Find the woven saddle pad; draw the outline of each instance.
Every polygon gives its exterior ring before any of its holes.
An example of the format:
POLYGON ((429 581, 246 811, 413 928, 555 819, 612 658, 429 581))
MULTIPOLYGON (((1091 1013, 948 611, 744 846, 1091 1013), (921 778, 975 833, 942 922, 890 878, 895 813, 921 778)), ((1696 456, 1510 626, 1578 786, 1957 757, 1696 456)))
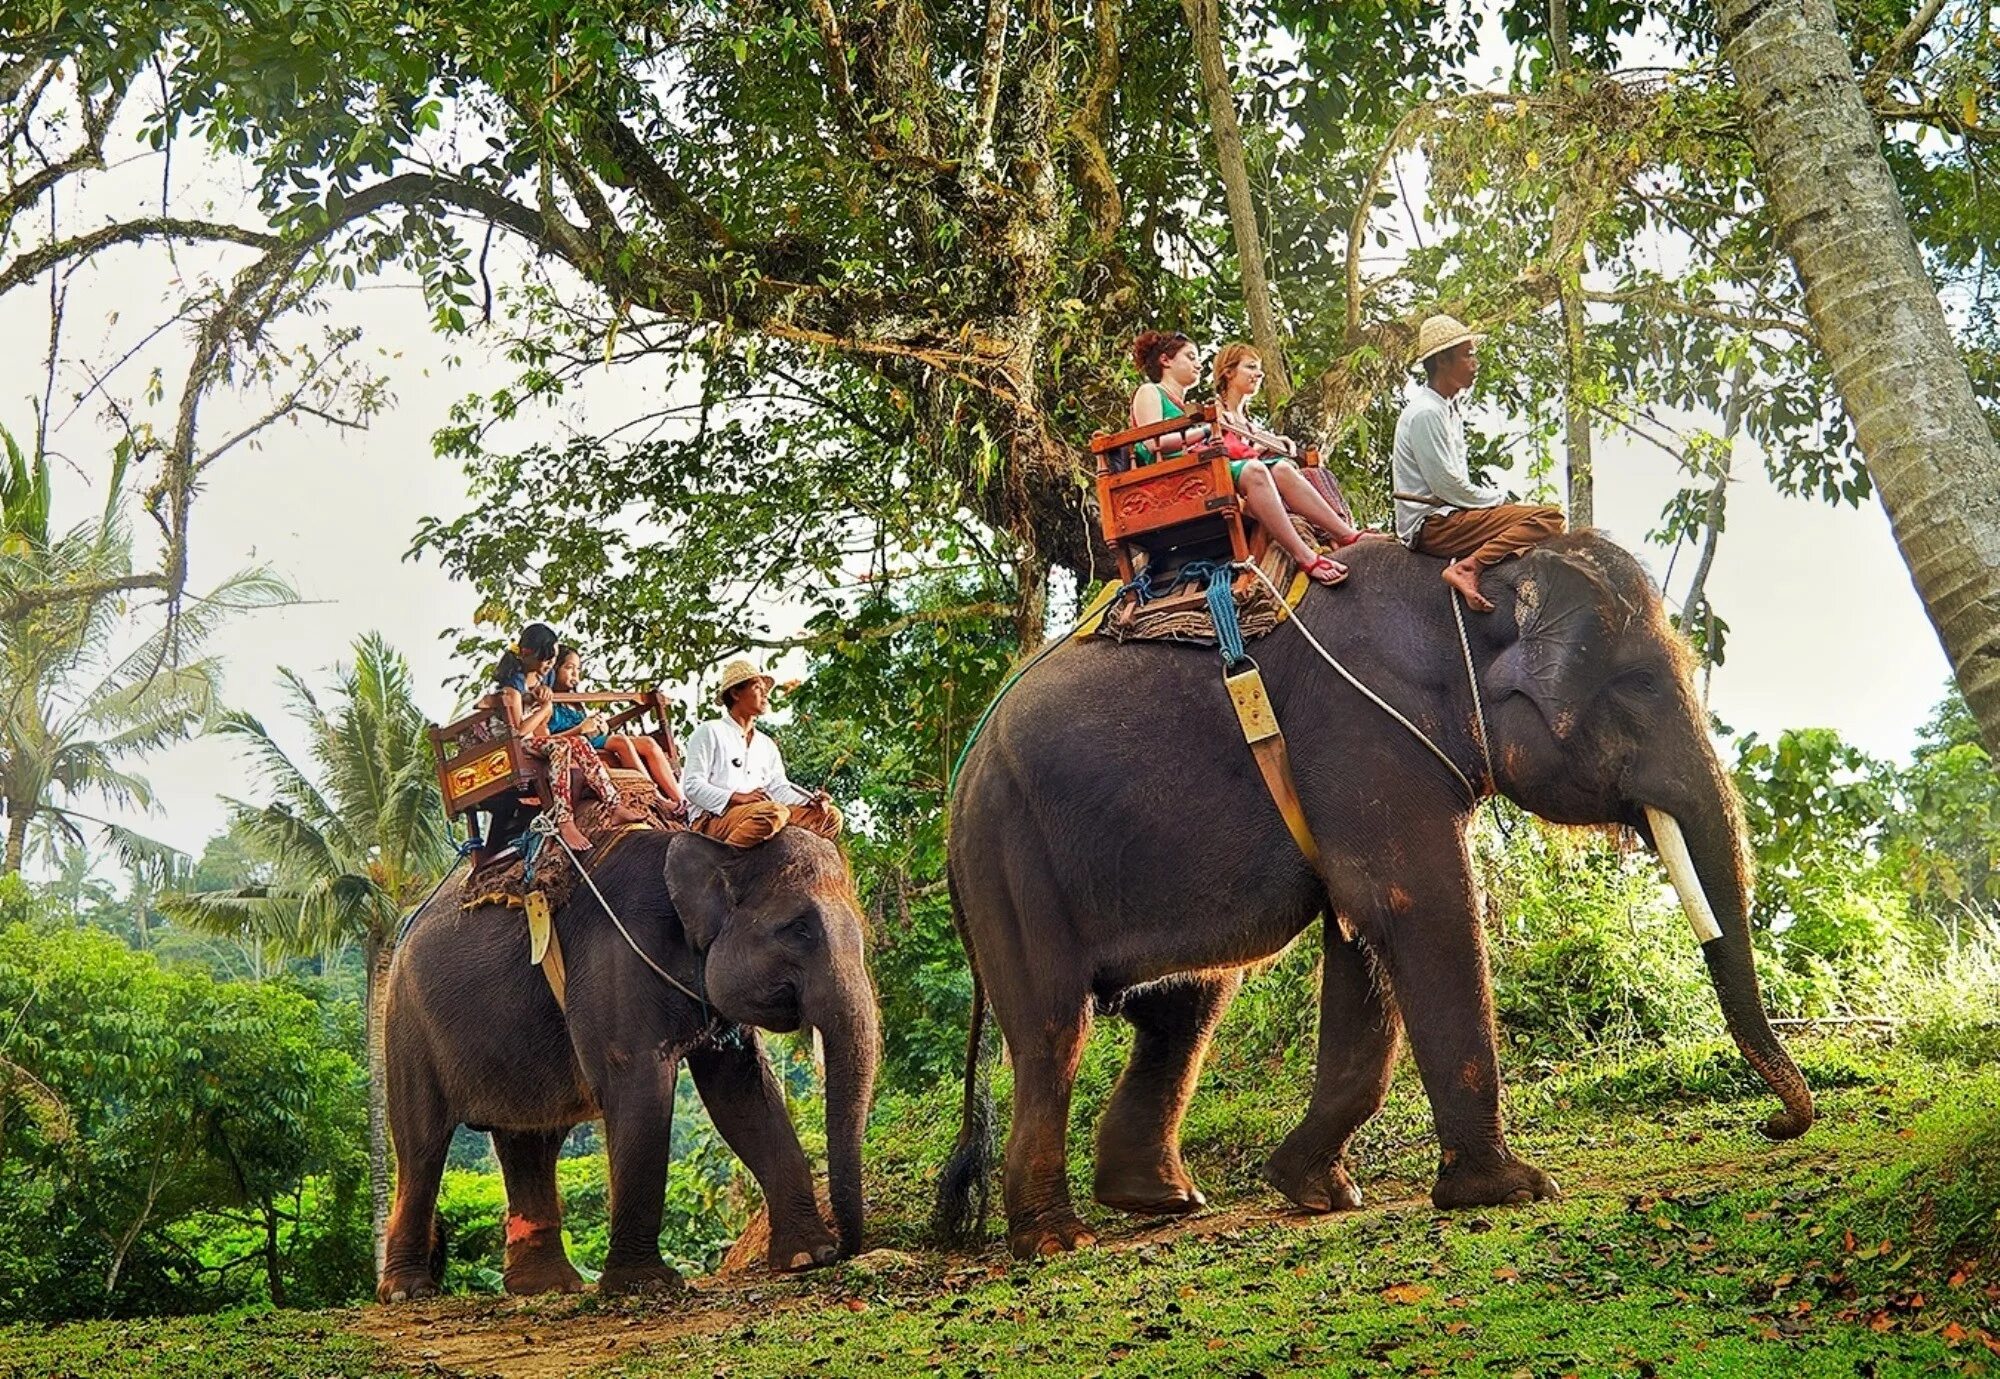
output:
MULTIPOLYGON (((1121 642, 1133 640, 1159 640, 1209 646, 1218 644, 1212 618, 1206 604, 1163 609, 1140 604, 1134 595, 1117 599, 1084 634, 1103 636, 1121 642)), ((1310 580, 1276 541, 1270 542, 1257 564, 1270 585, 1286 595, 1280 601, 1261 580, 1236 590, 1237 614, 1243 638, 1247 641, 1262 637, 1280 624, 1300 601, 1310 580)), ((1295 528, 1308 544, 1321 549, 1316 532, 1303 519, 1293 518, 1295 528)))
MULTIPOLYGON (((535 856, 533 882, 528 881, 526 859, 519 854, 493 862, 473 873, 460 890, 462 911, 495 904, 517 909, 523 908, 525 894, 531 889, 544 893, 553 911, 566 905, 579 879, 566 851, 553 839, 543 841, 535 856)), ((591 851, 579 855, 586 864, 597 866, 631 833, 652 830, 680 831, 686 826, 650 807, 657 795, 651 780, 644 773, 613 769, 609 772, 620 793, 619 804, 647 810, 648 820, 634 824, 614 825, 609 822, 615 806, 592 797, 575 805, 575 822, 593 844, 591 851)))

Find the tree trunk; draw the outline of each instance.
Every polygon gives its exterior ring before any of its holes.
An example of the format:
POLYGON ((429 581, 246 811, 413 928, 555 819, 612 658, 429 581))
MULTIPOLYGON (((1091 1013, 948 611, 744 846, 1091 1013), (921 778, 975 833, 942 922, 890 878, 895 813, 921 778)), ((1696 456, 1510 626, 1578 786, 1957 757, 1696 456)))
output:
POLYGON ((1586 307, 1581 294, 1580 264, 1565 269, 1560 304, 1565 340, 1565 391, 1568 498, 1568 525, 1572 531, 1594 526, 1594 482, 1591 425, 1586 401, 1582 394, 1584 383, 1585 317, 1586 307))
POLYGON ((1217 0, 1181 0, 1199 67, 1242 280, 1244 299, 1253 341, 1265 366, 1264 392, 1271 408, 1282 407, 1292 393, 1266 274, 1264 253, 1228 68, 1222 51, 1217 0))
POLYGON ((386 1049, 383 1006, 386 999, 386 977, 390 950, 388 942, 371 934, 364 945, 369 1154, 372 1234, 377 1276, 383 1268, 391 1189, 386 1114, 386 1049))
POLYGON ((1830 0, 1724 0, 1717 8, 1723 55, 1734 73, 1749 138, 1780 241, 1799 273, 1809 314, 1907 564, 1989 750, 2000 755, 2000 454, 1913 238, 1881 146, 1880 131, 1863 101, 1830 0))
POLYGON ((9 801, 7 808, 7 826, 4 859, 0 864, 0 875, 14 875, 20 871, 24 855, 26 838, 31 814, 16 803, 9 801))
POLYGON ((279 1223, 274 1201, 266 1200, 262 1205, 265 1229, 264 1255, 269 1295, 273 1306, 281 1308, 286 1306, 286 1294, 283 1279, 282 1258, 279 1246, 279 1223))
POLYGON ((1017 585, 1015 609, 1015 634, 1018 653, 1025 655, 1037 651, 1047 639, 1047 589, 1050 563, 1033 550, 1024 549, 1015 559, 1017 585))

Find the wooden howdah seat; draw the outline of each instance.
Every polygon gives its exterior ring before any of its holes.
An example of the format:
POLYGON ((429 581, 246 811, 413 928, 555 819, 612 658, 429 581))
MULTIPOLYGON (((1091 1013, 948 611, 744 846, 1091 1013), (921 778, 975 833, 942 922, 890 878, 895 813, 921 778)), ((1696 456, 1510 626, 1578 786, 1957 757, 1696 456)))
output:
MULTIPOLYGON (((1212 401, 1183 416, 1093 437, 1091 447, 1096 463, 1096 488, 1103 536, 1115 556, 1121 581, 1130 584, 1139 568, 1135 557, 1143 552, 1154 588, 1165 589, 1174 570, 1195 560, 1229 560, 1240 564, 1260 560, 1270 541, 1267 533, 1245 513, 1230 474, 1230 459, 1221 440, 1212 439, 1161 460, 1139 461, 1135 445, 1203 422, 1214 428, 1218 411, 1212 401)), ((1163 611, 1182 601, 1192 605, 1206 601, 1204 590, 1190 587, 1147 604, 1163 611)), ((1234 583, 1239 596, 1255 583, 1254 575, 1241 573, 1234 583)), ((1318 451, 1309 448, 1296 463, 1317 467, 1318 451)))
MULTIPOLYGON (((546 760, 527 752, 518 724, 503 705, 495 703, 445 726, 429 725, 428 733, 434 750, 438 781, 446 812, 452 819, 465 818, 469 839, 480 839, 476 812, 483 809, 496 816, 495 836, 486 840, 489 847, 505 842, 506 819, 538 809, 549 799, 546 760)), ((623 705, 607 717, 607 734, 639 735, 631 726, 650 713, 656 723, 649 735, 659 742, 677 773, 682 759, 671 725, 670 702, 662 690, 652 689, 551 694, 552 702, 602 706, 623 705)))

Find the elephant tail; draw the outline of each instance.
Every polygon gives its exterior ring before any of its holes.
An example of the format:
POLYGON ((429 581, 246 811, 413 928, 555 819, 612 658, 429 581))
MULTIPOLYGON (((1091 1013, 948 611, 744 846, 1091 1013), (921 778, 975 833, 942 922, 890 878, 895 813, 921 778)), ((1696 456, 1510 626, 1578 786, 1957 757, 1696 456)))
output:
POLYGON ((994 1110, 990 1077, 983 1046, 986 1006, 976 962, 973 966, 972 1008, 965 1066, 961 1124, 955 1147, 939 1175, 931 1232, 939 1243, 949 1246, 971 1246, 983 1240, 989 1203, 994 1143, 994 1110))

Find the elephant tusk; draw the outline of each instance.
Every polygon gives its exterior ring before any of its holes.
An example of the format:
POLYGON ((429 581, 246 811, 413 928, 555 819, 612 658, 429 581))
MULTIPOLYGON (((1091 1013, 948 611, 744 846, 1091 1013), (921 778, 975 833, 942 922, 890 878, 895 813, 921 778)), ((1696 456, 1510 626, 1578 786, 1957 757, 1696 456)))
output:
POLYGON ((1645 813, 1653 835, 1656 848, 1699 943, 1705 944, 1722 936, 1722 930, 1707 898, 1681 830, 1673 815, 1647 805, 1645 813))

